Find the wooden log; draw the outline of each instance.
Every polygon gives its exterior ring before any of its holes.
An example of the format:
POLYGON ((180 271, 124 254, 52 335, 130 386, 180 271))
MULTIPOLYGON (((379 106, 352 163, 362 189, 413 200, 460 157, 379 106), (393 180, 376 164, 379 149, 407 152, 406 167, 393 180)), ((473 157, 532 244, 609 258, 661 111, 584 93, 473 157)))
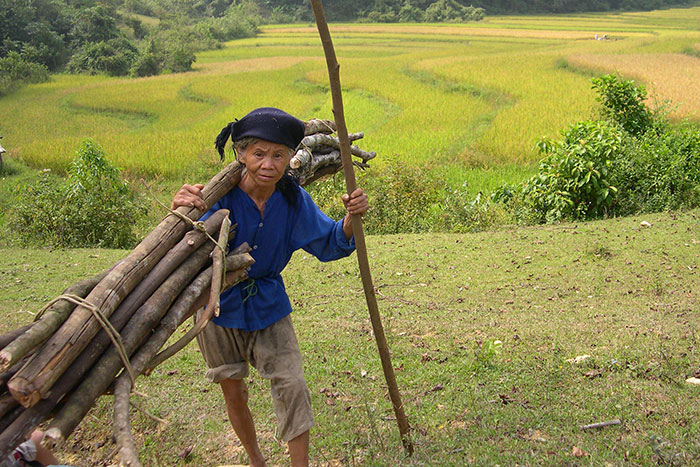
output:
POLYGON ((225 273, 225 259, 228 248, 229 234, 229 230, 232 226, 228 215, 222 222, 217 242, 217 246, 212 253, 212 276, 210 298, 208 304, 213 316, 219 316, 220 306, 220 295, 225 273))
POLYGON ((608 421, 607 421, 589 424, 580 426, 581 430, 596 429, 603 428, 608 426, 617 425, 621 424, 622 423, 620 419, 616 419, 608 421))
MULTIPOLYGON (((175 343, 157 355, 152 362, 149 363, 149 370, 154 368, 181 350, 200 333, 212 318, 217 315, 215 311, 210 311, 214 308, 210 302, 206 309, 207 310, 191 329, 175 343)), ((234 263, 234 271, 238 271, 233 277, 234 284, 248 277, 245 269, 254 262, 251 256, 246 253, 230 257, 232 265, 234 263)), ((213 277, 216 278, 216 269, 214 269, 213 277)), ((215 285, 212 280, 212 291, 215 285)))
POLYGON ((27 410, 18 404, 0 420, 0 438, 0 459, 4 459, 22 442, 26 439, 27 433, 23 433, 18 437, 19 441, 15 445, 5 444, 4 437, 5 431, 9 430, 24 413, 27 410))
MULTIPOLYGON (((157 351, 163 345, 176 329, 195 309, 194 305, 201 296, 205 294, 212 277, 213 266, 206 271, 200 274, 190 286, 180 296, 147 343, 142 346, 131 362, 134 369, 137 373, 145 371, 147 367, 152 368, 152 364, 157 351)), ((124 465, 136 466, 140 465, 134 444, 129 421, 129 396, 131 388, 131 380, 123 374, 115 381, 114 423, 113 423, 121 460, 124 465)), ((246 268, 235 268, 240 260, 237 256, 248 256, 247 252, 237 255, 231 255, 226 258, 226 269, 235 270, 235 278, 229 277, 227 282, 229 287, 247 278, 246 268)), ((47 432, 47 436, 53 437, 57 434, 50 428, 47 432)), ((240 246, 248 247, 244 244, 240 246)))
MULTIPOLYGON (((183 251, 191 256, 194 247, 200 246, 205 242, 211 242, 204 233, 193 229, 185 235, 182 241, 177 244, 149 274, 143 281, 150 280, 148 290, 152 289, 151 284, 156 282, 163 283, 165 278, 160 276, 164 273, 161 263, 166 262, 168 271, 176 260, 173 255, 182 256, 183 251)), ((77 364, 73 372, 82 375, 89 371, 112 343, 104 329, 97 334, 89 345, 76 360, 77 364)), ((123 307, 120 305, 112 316, 110 321, 114 328, 121 331, 127 322, 136 314, 129 310, 127 306, 123 307)), ((204 229, 207 234, 214 234, 220 227, 221 221, 228 218, 228 210, 218 210, 204 222, 204 229)), ((141 294, 146 293, 140 284, 134 291, 138 289, 141 294)), ((192 277, 198 272, 194 270, 192 277)), ((214 247, 211 243, 209 250, 214 247)), ((127 299, 122 304, 127 303, 127 299)))
POLYGON ((342 165, 342 161, 340 155, 340 151, 334 150, 327 154, 320 155, 313 158, 311 162, 310 171, 312 173, 314 173, 323 167, 331 165, 336 165, 339 161, 342 165))
MULTIPOLYGON (((182 291, 165 316, 146 342, 131 359, 131 364, 135 374, 140 374, 156 353, 168 339, 181 322, 187 319, 194 311, 193 307, 209 289, 211 281, 211 266, 198 274, 196 278, 182 291)), ((56 416, 51 423, 45 433, 45 444, 50 447, 61 444, 72 432, 82 419, 79 413, 69 414, 65 414, 61 417, 56 416)), ((247 249, 247 243, 241 246, 247 249)), ((227 256, 227 268, 230 266, 227 256)))
MULTIPOLYGON (((34 323, 31 329, 19 336, 0 351, 0 371, 5 371, 18 362, 42 343, 58 329, 76 307, 74 303, 65 300, 61 300, 54 303, 47 308, 39 320, 34 323)), ((66 288, 63 293, 85 298, 89 293, 106 275, 107 271, 77 283, 66 288)))
POLYGON ((10 368, 2 373, 0 373, 0 387, 4 387, 4 389, 8 389, 5 386, 7 383, 16 373, 29 359, 31 355, 28 355, 22 360, 18 362, 10 368))
MULTIPOLYGON (((89 347, 77 358, 73 364, 52 388, 50 400, 46 400, 34 407, 38 409, 25 417, 25 423, 34 424, 30 427, 23 426, 23 432, 31 429, 46 418, 65 394, 72 390, 99 357, 110 342, 109 337, 102 331, 95 338, 89 347)), ((205 223, 205 230, 209 233, 213 233, 216 229, 214 224, 219 223, 228 216, 228 211, 225 210, 209 217, 205 223)), ((192 231, 185 235, 183 241, 190 246, 199 245, 204 241, 209 241, 202 232, 192 231)), ((121 322, 117 324, 120 329, 129 317, 123 317, 121 322)), ((204 253, 204 263, 208 253, 204 253)), ((113 318, 118 317, 116 310, 113 318)), ((13 367, 15 372, 19 369, 13 367)), ((17 366, 21 365, 21 361, 17 366)))
POLYGON ((131 428, 129 419, 130 395, 132 385, 130 380, 121 377, 117 379, 115 388, 114 397, 113 419, 114 435, 117 443, 120 462, 120 466, 137 467, 142 467, 137 454, 136 449, 131 432, 131 428))
MULTIPOLYGON (((52 385, 91 341, 100 328, 90 309, 79 305, 64 323, 21 370, 15 375, 8 385, 14 397, 25 407, 30 407, 47 395, 52 385)), ((121 262, 114 268, 113 272, 100 282, 86 298, 87 302, 93 304, 105 318, 108 318, 119 304, 179 239, 190 228, 189 224, 174 214, 170 214, 121 262)), ((234 161, 213 178, 204 188, 202 192, 207 210, 240 180, 242 166, 234 161)), ((177 211, 182 215, 194 220, 199 219, 204 212, 192 207, 180 207, 177 211)))
POLYGON ((300 186, 306 186, 319 179, 325 176, 334 174, 338 172, 342 169, 342 162, 338 161, 337 163, 333 163, 319 169, 315 172, 310 175, 299 180, 300 186))
POLYGON ((299 169, 303 167, 309 167, 313 158, 312 152, 306 148, 302 147, 297 150, 295 154, 291 159, 289 165, 291 169, 299 169))
MULTIPOLYGON (((331 147, 335 149, 340 149, 340 144, 338 138, 328 135, 319 133, 319 134, 310 135, 304 137, 300 145, 306 147, 312 151, 325 147, 331 147)), ((351 154, 362 159, 364 163, 376 157, 376 152, 367 152, 352 144, 350 147, 351 154)), ((364 136, 363 133, 351 134, 355 137, 360 137, 364 136)))
MULTIPOLYGON (((410 426, 404 410, 397 384, 377 304, 374 287, 372 282, 362 224, 361 215, 351 214, 353 235, 355 239, 358 262, 373 329, 380 356, 384 373, 405 451, 410 457, 413 453, 413 445, 409 437, 410 426)), ((337 126, 339 135, 345 180, 348 196, 356 189, 356 183, 349 146, 348 134, 345 121, 339 72, 340 66, 337 61, 333 44, 321 0, 310 0, 323 46, 327 64, 333 104, 333 112, 337 126)))
MULTIPOLYGON (((182 239, 170 250, 124 300, 114 312, 111 322, 118 331, 134 311, 144 303, 151 295, 185 259, 206 242, 212 241, 206 236, 215 237, 220 228, 222 221, 228 218, 229 210, 218 210, 205 220, 203 228, 204 232, 192 230, 186 233, 182 239), (122 316, 127 317, 123 321, 113 322, 122 316)), ((227 226, 231 225, 229 220, 227 226)))
POLYGON ((11 330, 4 334, 0 336, 0 349, 4 349, 8 345, 11 343, 30 328, 31 328, 34 323, 29 323, 18 328, 11 330))
MULTIPOLYGON (((48 397, 25 411, 19 420, 9 427, 10 432, 0 434, 0 446, 4 446, 4 443, 15 443, 12 449, 22 442, 27 435, 39 424, 48 418, 65 396, 70 392, 80 383, 84 376, 91 368, 95 360, 99 357, 99 352, 96 356, 93 348, 95 343, 94 339, 92 344, 80 355, 54 385, 48 397)), ((104 335, 105 340, 109 339, 104 335)))
MULTIPOLYGON (((210 242, 201 247, 194 253, 175 271, 170 276, 136 312, 122 330, 122 343, 127 355, 131 355, 150 335, 153 328, 157 325, 172 303, 206 263, 212 250, 215 246, 210 242)), ((124 365, 116 349, 110 347, 85 376, 78 387, 74 390, 52 421, 51 427, 56 427, 66 437, 72 432, 89 410, 112 382, 124 365)))
MULTIPOLYGON (((230 220, 226 217, 221 225, 219 236, 217 242, 217 246, 212 252, 212 275, 209 300, 206 308, 209 319, 214 316, 218 316, 220 308, 220 296, 222 285, 224 282, 226 250, 227 249, 230 220)), ((201 331, 200 327, 196 325, 173 345, 168 348, 160 357, 163 361, 176 353, 180 350, 190 341, 201 331)), ((252 257, 246 253, 245 255, 251 260, 246 265, 246 267, 253 263, 252 257)), ((155 367, 159 363, 155 363, 150 367, 155 367)))
MULTIPOLYGON (((141 284, 132 291, 141 295, 152 292, 154 283, 162 284, 165 278, 164 274, 171 274, 172 263, 180 262, 185 254, 189 255, 205 242, 211 242, 204 233, 197 230, 192 230, 186 234, 180 242, 168 252, 161 262, 148 274, 144 280, 149 282, 145 287, 141 284), (166 268, 162 267, 160 263, 166 263, 166 268)), ((77 371, 86 371, 90 369, 108 347, 114 344, 103 329, 95 336, 90 344, 81 354, 76 361, 81 360, 77 371)), ((134 311, 130 309, 134 302, 127 298, 115 311, 109 321, 116 330, 121 331, 124 326, 134 315, 134 311)), ((205 221, 204 226, 205 232, 210 235, 216 233, 220 227, 222 220, 228 216, 228 210, 221 210, 216 212, 205 221)))
POLYGON ((11 396, 12 395, 8 393, 0 397, 0 420, 4 418, 9 413, 19 406, 19 403, 11 396))
POLYGON ((305 135, 309 135, 317 133, 323 133, 330 134, 335 132, 336 130, 335 122, 331 120, 315 119, 311 119, 305 122, 305 135))

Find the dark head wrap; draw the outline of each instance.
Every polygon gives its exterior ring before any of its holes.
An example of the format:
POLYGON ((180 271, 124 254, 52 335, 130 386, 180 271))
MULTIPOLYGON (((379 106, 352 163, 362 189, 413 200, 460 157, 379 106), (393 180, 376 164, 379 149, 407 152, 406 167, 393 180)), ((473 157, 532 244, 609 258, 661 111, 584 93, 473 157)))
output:
POLYGON ((217 136, 215 145, 222 159, 225 145, 229 137, 234 142, 247 137, 253 137, 262 140, 284 145, 292 149, 296 148, 304 137, 305 127, 304 122, 289 114, 279 109, 270 107, 263 107, 252 111, 239 120, 230 123, 222 129, 221 133, 217 136))
MULTIPOLYGON (((284 145, 295 150, 305 135, 305 126, 304 122, 289 114, 279 109, 271 107, 262 107, 252 111, 240 119, 230 123, 222 129, 215 142, 215 146, 220 155, 222 162, 224 158, 224 149, 229 137, 233 142, 249 137, 284 145)), ((298 180, 286 172, 281 180, 277 182, 277 187, 285 198, 291 205, 296 206, 299 190, 298 180)))

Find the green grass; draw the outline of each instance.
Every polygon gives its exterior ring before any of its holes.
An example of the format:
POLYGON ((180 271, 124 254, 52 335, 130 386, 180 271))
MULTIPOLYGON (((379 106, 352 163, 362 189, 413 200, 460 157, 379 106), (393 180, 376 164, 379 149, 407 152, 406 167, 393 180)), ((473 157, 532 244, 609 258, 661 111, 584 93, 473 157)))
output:
MULTIPOLYGON (((340 65, 349 130, 367 133, 360 147, 379 152, 373 166, 381 170, 384 158, 396 157, 407 164, 422 165, 427 160, 453 184, 462 184, 464 176, 484 183, 470 185, 476 192, 496 184, 490 177, 521 165, 525 172, 537 158, 533 143, 543 136, 555 137, 568 124, 594 116, 595 101, 588 73, 610 72, 627 57, 648 56, 648 63, 661 63, 669 57, 655 54, 682 54, 700 42, 696 19, 699 7, 640 13, 485 18, 484 22, 465 24, 334 24, 331 28, 340 65), (595 33, 608 34, 610 41, 593 41, 595 33)), ((0 98, 4 113, 12 117, 0 121, 4 144, 31 166, 62 172, 81 140, 89 136, 101 144, 112 161, 133 176, 182 181, 200 166, 215 165, 217 158, 211 141, 224 124, 263 104, 281 107, 302 118, 332 116, 325 63, 315 26, 305 25, 264 26, 259 37, 232 41, 225 48, 199 53, 193 72, 136 79, 54 75, 51 82, 29 86, 12 95, 0 98)), ((644 66, 641 72, 628 70, 638 81, 665 84, 658 89, 676 102, 685 101, 678 118, 698 115, 698 101, 689 98, 700 93, 693 81, 667 85, 668 78, 658 74, 659 66, 644 66)))
MULTIPOLYGON (((387 396, 354 257, 323 264, 304 253, 296 254, 284 275, 295 311, 293 317, 302 350, 316 421, 312 434, 311 457, 316 464, 367 465, 606 465, 697 464, 700 460, 699 388, 683 381, 699 371, 697 293, 700 210, 573 224, 516 228, 466 235, 405 235, 368 237, 370 261, 381 312, 416 449, 413 459, 404 458, 387 396), (623 424, 584 432, 579 425, 619 418, 623 424), (485 353, 486 344, 495 340, 503 341, 500 353, 485 353), (578 365, 567 360, 587 354, 591 356, 578 365), (587 453, 582 459, 572 455, 574 446, 587 453)), ((197 347, 192 344, 148 377, 139 378, 137 403, 168 422, 160 425, 139 412, 131 416, 142 461, 147 465, 211 465, 247 462, 228 424, 219 388, 207 383, 197 347), (195 446, 187 460, 177 456, 186 446, 195 446)), ((4 250, 0 251, 0 301, 3 310, 2 331, 29 321, 38 308, 69 284, 108 267, 127 253, 119 250, 4 250)), ((65 460, 80 466, 111 463, 114 444, 110 440, 111 400, 105 396, 59 454, 65 460)), ((266 383, 255 375, 250 378, 251 403, 264 452, 272 465, 285 465, 284 445, 275 438, 275 420, 266 383)))

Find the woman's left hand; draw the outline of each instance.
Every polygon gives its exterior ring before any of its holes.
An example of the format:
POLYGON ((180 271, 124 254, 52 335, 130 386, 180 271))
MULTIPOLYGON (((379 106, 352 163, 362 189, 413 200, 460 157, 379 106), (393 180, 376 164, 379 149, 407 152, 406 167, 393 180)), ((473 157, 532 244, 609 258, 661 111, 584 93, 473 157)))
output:
POLYGON ((342 195, 341 199, 348 213, 352 215, 361 215, 367 212, 369 208, 369 204, 368 197, 361 188, 356 188, 350 195, 346 194, 342 195))
POLYGON ((343 231, 349 240, 352 236, 352 215, 361 215, 365 213, 369 210, 369 204, 368 197, 361 188, 356 188, 350 195, 346 194, 342 195, 341 199, 347 211, 347 214, 344 219, 343 224, 343 231))

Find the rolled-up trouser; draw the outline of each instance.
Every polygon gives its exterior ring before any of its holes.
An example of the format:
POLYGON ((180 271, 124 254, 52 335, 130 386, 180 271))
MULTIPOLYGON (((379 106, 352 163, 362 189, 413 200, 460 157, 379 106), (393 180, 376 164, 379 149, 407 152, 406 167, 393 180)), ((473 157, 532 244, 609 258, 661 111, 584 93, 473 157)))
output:
POLYGON ((263 378, 270 380, 271 392, 278 423, 279 436, 286 441, 293 439, 311 428, 313 421, 309 391, 303 375, 302 360, 290 315, 288 315, 277 322, 261 330, 248 332, 242 330, 223 327, 210 322, 196 338, 208 368, 205 376, 211 381, 217 383, 225 379, 245 379, 249 373, 249 364, 253 366, 263 378))

